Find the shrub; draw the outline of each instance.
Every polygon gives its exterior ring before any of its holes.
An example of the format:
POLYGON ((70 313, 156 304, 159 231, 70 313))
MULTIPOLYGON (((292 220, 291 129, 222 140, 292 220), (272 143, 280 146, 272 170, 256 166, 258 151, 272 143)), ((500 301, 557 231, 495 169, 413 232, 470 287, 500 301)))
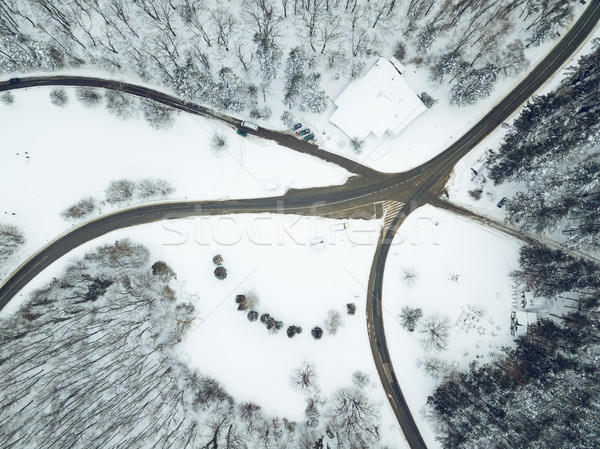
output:
POLYGON ((56 106, 63 107, 68 103, 68 96, 65 90, 63 89, 54 89, 49 93, 50 99, 52 104, 56 106))
POLYGON ((406 55, 406 49, 405 45, 401 42, 397 42, 395 47, 394 49, 393 56, 397 59, 402 62, 405 59, 406 55))
POLYGON ((82 199, 70 207, 65 210, 61 212, 61 216, 66 219, 77 219, 87 217, 97 209, 97 203, 95 198, 91 197, 87 197, 82 199))
POLYGON ((221 266, 223 262, 223 258, 222 255, 218 254, 214 256, 212 260, 215 265, 220 266, 221 266))
POLYGON ((148 124, 153 128, 159 130, 165 130, 170 128, 174 124, 175 120, 174 114, 175 110, 167 106, 162 105, 149 100, 142 100, 142 109, 144 117, 148 124))
POLYGON ((336 335, 339 329, 343 323, 341 319, 341 314, 334 310, 330 310, 325 321, 324 322, 324 326, 327 331, 329 335, 336 335))
POLYGON ((102 98, 99 92, 95 89, 88 87, 80 87, 76 89, 76 98, 81 102, 83 106, 88 107, 93 107, 97 106, 100 102, 102 98))
POLYGON ((297 333, 298 334, 302 333, 302 328, 298 326, 292 325, 290 325, 287 329, 287 336, 290 338, 294 337, 297 333))
POLYGON ((361 153, 364 145, 364 140, 362 140, 356 137, 356 138, 351 139, 351 146, 354 152, 358 154, 361 153))
POLYGON ((165 198, 176 190, 165 180, 161 178, 146 178, 139 182, 137 189, 137 194, 140 198, 144 199, 153 198, 165 198))
POLYGON ((134 102, 134 98, 120 91, 109 90, 105 92, 106 104, 106 109, 111 113, 122 119, 127 119, 133 116, 133 112, 134 102))
POLYGON ((6 92, 0 96, 0 101, 2 101, 5 105, 9 106, 13 104, 14 102, 14 95, 10 92, 6 92))
POLYGON ((254 311, 250 311, 249 313, 248 311, 247 317, 250 322, 253 322, 257 320, 258 318, 258 312, 254 311))
POLYGON ((106 201, 110 204, 115 204, 124 202, 129 200, 133 197, 136 187, 135 183, 127 179, 119 179, 111 181, 108 187, 105 191, 106 197, 106 201))
POLYGON ((280 119, 284 125, 288 128, 292 128, 294 124, 294 118, 292 114, 289 110, 285 110, 282 114, 280 118, 280 119))
POLYGON ((356 307, 354 303, 349 303, 346 305, 347 309, 347 313, 350 315, 354 315, 356 311, 356 307))
POLYGON ((254 309, 258 302, 256 295, 251 293, 247 294, 240 294, 236 296, 235 301, 238 305, 238 310, 242 311, 254 309))
POLYGON ((420 93, 422 94, 418 95, 424 105, 428 108, 430 108, 434 106, 438 101, 438 100, 434 98, 426 92, 422 92, 420 93))
POLYGON ((218 152, 227 148, 228 144, 227 139, 224 134, 216 132, 212 135, 210 142, 210 147, 214 152, 218 152))
POLYGON ((163 261, 156 261, 152 266, 152 274, 156 276, 157 275, 166 280, 177 277, 174 271, 163 261))
POLYGON ((323 330, 320 327, 316 326, 311 330, 311 334, 313 337, 316 340, 321 338, 323 334, 323 330))
POLYGON ((216 269, 215 267, 214 273, 215 277, 220 280, 224 280, 227 276, 227 271, 225 267, 219 266, 216 269))
POLYGON ((267 329, 271 333, 275 333, 282 329, 283 325, 283 322, 277 320, 271 316, 267 313, 266 313, 262 315, 261 315, 260 319, 261 323, 265 324, 265 325, 267 329))
POLYGON ((467 191, 469 195, 476 200, 480 200, 483 190, 481 189, 474 189, 474 190, 467 191))
POLYGON ((244 311, 248 309, 248 300, 246 296, 241 294, 236 296, 235 301, 238 305, 238 306, 237 310, 242 311, 244 311))

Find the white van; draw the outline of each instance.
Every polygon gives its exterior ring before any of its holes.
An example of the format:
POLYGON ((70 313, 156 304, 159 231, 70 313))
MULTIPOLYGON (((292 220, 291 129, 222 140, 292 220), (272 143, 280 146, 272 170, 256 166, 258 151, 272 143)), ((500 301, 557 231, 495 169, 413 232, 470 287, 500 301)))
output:
POLYGON ((254 131, 258 131, 258 126, 252 123, 246 121, 242 121, 240 125, 245 128, 250 129, 254 131))

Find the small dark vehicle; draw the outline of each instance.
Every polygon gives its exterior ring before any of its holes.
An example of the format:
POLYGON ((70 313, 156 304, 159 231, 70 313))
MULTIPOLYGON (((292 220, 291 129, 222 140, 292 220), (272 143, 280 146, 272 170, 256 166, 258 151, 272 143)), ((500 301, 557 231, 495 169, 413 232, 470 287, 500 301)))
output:
POLYGON ((306 128, 302 130, 298 132, 297 131, 297 135, 302 136, 306 135, 310 133, 310 129, 308 128, 306 128))
POLYGON ((311 133, 307 135, 302 139, 306 142, 310 141, 310 140, 314 139, 314 135, 315 134, 311 133))
POLYGON ((241 136, 245 137, 247 136, 247 132, 243 130, 239 129, 237 129, 237 134, 241 135, 241 136))
POLYGON ((497 207, 500 208, 502 208, 504 206, 508 199, 506 198, 508 197, 504 197, 497 203, 497 207))
POLYGON ((293 130, 296 131, 301 128, 302 128, 302 123, 298 123, 294 125, 293 130))
POLYGON ((10 84, 15 84, 20 82, 20 78, 11 78, 9 81, 10 84))

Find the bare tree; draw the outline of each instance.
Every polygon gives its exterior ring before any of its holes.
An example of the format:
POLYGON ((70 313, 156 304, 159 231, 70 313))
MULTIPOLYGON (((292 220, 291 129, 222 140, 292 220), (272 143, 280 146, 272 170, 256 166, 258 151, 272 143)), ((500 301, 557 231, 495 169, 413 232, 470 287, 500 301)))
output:
POLYGON ((84 218, 88 216, 98 209, 98 204, 95 198, 91 197, 84 197, 76 203, 65 210, 61 212, 61 216, 66 219, 77 219, 84 218))
POLYGON ((154 198, 166 198, 175 191, 174 187, 167 181, 161 178, 144 178, 138 184, 137 189, 137 193, 138 197, 143 199, 154 198))
POLYGON ((233 32, 236 21, 232 14, 227 10, 219 8, 211 12, 210 17, 213 25, 216 31, 216 40, 218 45, 223 47, 227 51, 229 51, 229 41, 233 32))
POLYGON ((418 278, 418 273, 414 267, 404 267, 402 270, 401 276, 401 280, 403 281, 405 285, 409 287, 413 287, 416 283, 418 278))
POLYGON ((426 356, 426 357, 417 361, 417 366, 418 366, 424 369, 426 373, 436 379, 445 376, 450 370, 450 365, 445 361, 437 357, 426 356))
POLYGON ((215 152, 219 152, 228 148, 228 142, 226 137, 223 133, 215 132, 214 132, 211 137, 210 144, 211 150, 215 152))
POLYGON ((417 323, 423 314, 422 309, 418 308, 412 308, 407 306, 403 306, 401 310, 401 314, 399 315, 400 321, 402 326, 410 332, 414 331, 417 323))
POLYGON ((290 378, 290 383, 294 389, 301 391, 311 391, 317 388, 317 375, 313 364, 305 361, 299 367, 295 368, 290 378))
POLYGON ((135 99, 129 95, 120 91, 112 90, 107 90, 105 94, 106 104, 105 106, 108 111, 120 118, 125 119, 131 118, 134 112, 135 99))
POLYGON ((361 371, 355 371, 352 376, 352 381, 355 386, 359 388, 362 388, 368 385, 370 380, 368 374, 365 373, 361 371))
POLYGON ((372 447, 372 443, 378 438, 378 428, 379 412, 378 408, 368 397, 364 391, 358 388, 343 388, 336 391, 333 395, 328 411, 330 427, 334 430, 341 441, 351 443, 356 447, 372 447))
POLYGON ((128 201, 132 199, 136 189, 135 183, 127 179, 119 179, 111 181, 108 187, 105 191, 106 197, 106 201, 110 204, 115 204, 122 203, 128 201))
POLYGON ((24 235, 18 227, 8 224, 0 224, 0 263, 5 260, 13 254, 22 246, 25 241, 24 235))
POLYGON ((420 341, 425 349, 439 351, 446 349, 448 342, 449 333, 451 325, 450 320, 447 316, 435 313, 427 317, 419 329, 420 341))
POLYGON ((174 116, 175 110, 167 106, 162 105, 150 100, 146 100, 141 101, 141 105, 144 117, 150 126, 155 129, 162 130, 168 129, 173 125, 175 120, 174 116))

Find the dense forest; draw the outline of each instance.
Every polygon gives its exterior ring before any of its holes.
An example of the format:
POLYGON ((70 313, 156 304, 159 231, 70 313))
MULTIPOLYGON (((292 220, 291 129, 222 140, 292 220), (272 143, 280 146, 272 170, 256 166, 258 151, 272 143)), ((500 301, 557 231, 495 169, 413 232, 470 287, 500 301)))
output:
POLYGON ((305 420, 297 422, 264 413, 259 404, 237 401, 216 381, 188 367, 177 347, 199 313, 194 304, 177 294, 176 275, 163 260, 150 265, 150 252, 143 246, 122 239, 112 244, 104 245, 69 263, 60 277, 32 293, 28 301, 16 312, 0 320, 0 447, 73 448, 146 448, 155 447, 227 449, 265 448, 322 449, 329 446, 341 448, 379 448, 380 406, 369 397, 365 375, 357 372, 328 397, 319 391, 317 372, 312 364, 303 364, 290 374, 290 381, 306 398, 305 420))
POLYGON ((573 1, 547 0, 536 2, 525 0, 251 0, 221 2, 213 0, 4 0, 0 5, 0 72, 17 73, 55 70, 86 65, 105 71, 134 74, 151 83, 168 87, 183 99, 205 103, 219 110, 237 113, 245 112, 256 118, 270 117, 273 98, 301 111, 322 112, 329 101, 321 82, 349 79, 360 75, 375 56, 382 55, 426 66, 432 79, 452 85, 452 102, 459 105, 470 104, 490 94, 499 77, 515 75, 526 68, 525 47, 539 44, 562 29, 573 17, 573 1))
POLYGON ((577 66, 570 68, 559 87, 548 94, 536 97, 530 101, 515 121, 497 151, 491 153, 488 163, 491 179, 497 184, 508 181, 520 181, 526 186, 507 202, 508 221, 539 233, 546 231, 560 231, 565 237, 570 248, 598 248, 600 244, 600 187, 598 183, 600 172, 599 146, 600 142, 600 40, 595 39, 593 51, 579 59, 577 66))

